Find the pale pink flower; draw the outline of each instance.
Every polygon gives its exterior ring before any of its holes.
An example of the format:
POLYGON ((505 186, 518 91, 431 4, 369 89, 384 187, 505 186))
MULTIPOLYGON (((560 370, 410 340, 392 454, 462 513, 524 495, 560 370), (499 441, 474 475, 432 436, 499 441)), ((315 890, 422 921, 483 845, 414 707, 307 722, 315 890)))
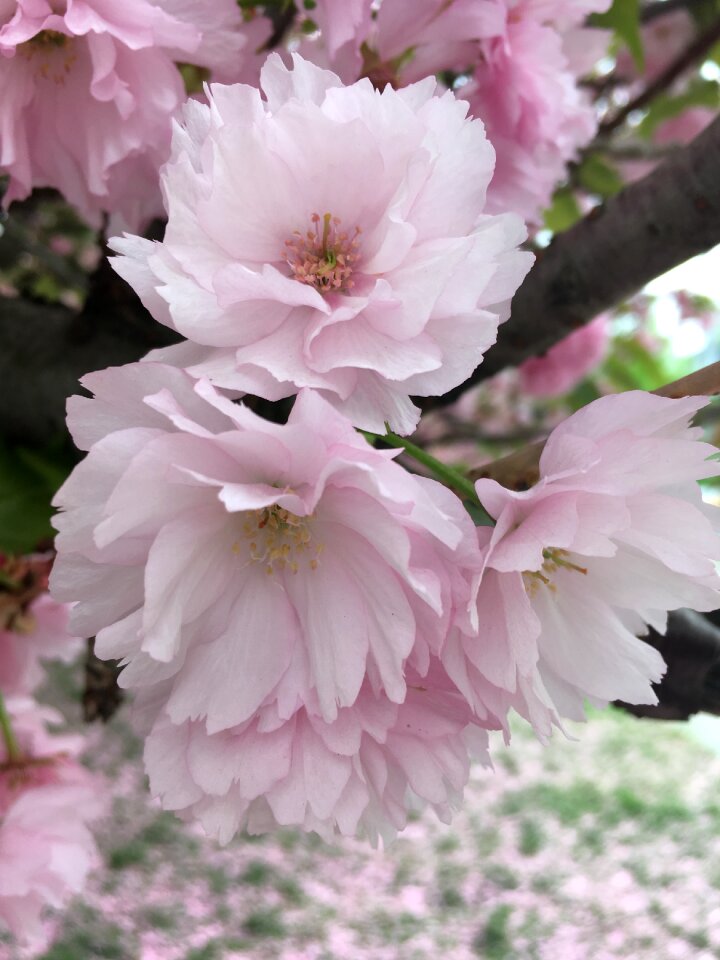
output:
MULTIPOLYGON (((585 31, 585 36, 569 29, 582 18, 579 4, 542 3, 531 0, 507 0, 507 20, 501 36, 483 42, 482 56, 469 83, 458 92, 469 100, 472 113, 482 119, 497 153, 496 171, 488 195, 489 208, 494 211, 511 210, 522 214, 526 220, 537 222, 542 209, 548 206, 555 188, 564 176, 567 163, 576 158, 579 149, 591 140, 597 128, 597 119, 590 98, 578 87, 575 69, 587 67, 577 56, 580 36, 585 44, 592 39, 593 31, 585 31), (569 17, 572 7, 577 19, 569 17)), ((599 51, 593 43, 594 56, 599 51)))
POLYGON ((99 857, 87 824, 104 813, 105 803, 99 781, 72 758, 77 746, 73 738, 50 737, 44 730, 44 723, 61 721, 61 717, 49 708, 37 708, 31 701, 11 701, 7 703, 18 739, 27 755, 19 762, 9 763, 4 744, 0 737, 0 925, 5 925, 19 940, 37 947, 43 946, 42 912, 47 905, 59 909, 83 888, 90 870, 98 865, 99 857))
POLYGON ((185 98, 183 81, 174 60, 183 60, 218 70, 223 77, 239 76, 243 46, 242 17, 233 0, 213 0, 202 5, 202 18, 198 14, 198 5, 184 0, 127 0, 115 5, 96 0, 15 0, 5 0, 0 9, 0 86, 4 89, 0 114, 0 169, 11 178, 3 203, 26 197, 35 186, 56 187, 92 224, 99 224, 103 210, 117 215, 117 223, 137 227, 163 211, 158 185, 158 169, 169 153, 171 117, 185 98))
POLYGON ((660 654, 637 637, 649 624, 661 632, 665 630, 667 611, 686 606, 703 611, 717 608, 720 596, 714 561, 720 557, 720 542, 696 480, 720 474, 720 463, 706 459, 718 451, 700 440, 702 430, 688 427, 688 421, 708 400, 696 397, 672 400, 637 391, 599 399, 570 417, 552 432, 541 457, 539 482, 527 492, 511 492, 492 480, 477 481, 478 496, 498 525, 478 530, 486 561, 476 598, 480 640, 455 632, 442 655, 450 675, 479 710, 501 720, 505 709, 512 706, 532 721, 541 735, 547 735, 558 716, 582 719, 584 700, 601 705, 617 698, 631 703, 656 703, 652 685, 664 672, 660 654))
POLYGON ((68 424, 79 447, 90 451, 58 493, 58 554, 51 577, 52 592, 61 600, 77 600, 70 623, 80 635, 95 635, 99 656, 127 660, 120 683, 131 688, 169 679, 165 709, 174 724, 202 717, 210 734, 247 722, 263 705, 276 704, 284 720, 314 696, 319 716, 331 723, 340 708, 352 706, 366 678, 394 704, 404 701, 406 660, 426 671, 430 652, 439 650, 456 608, 468 605, 470 571, 478 561, 472 522, 460 501, 441 484, 410 474, 393 461, 396 452, 376 451, 320 395, 302 391, 285 426, 270 423, 182 372, 159 364, 141 363, 89 375, 82 381, 97 399, 71 398, 68 424))
POLYGON ((370 30, 372 0, 345 0, 341 4, 335 0, 317 0, 316 5, 308 14, 321 30, 322 44, 330 65, 344 78, 351 82, 358 77, 362 66, 362 60, 360 49, 370 30))
POLYGON ((578 87, 577 77, 590 70, 609 43, 610 34, 580 27, 588 13, 607 10, 611 0, 484 0, 454 0, 449 4, 442 0, 383 0, 366 44, 372 54, 365 65, 377 86, 390 82, 397 86, 445 70, 461 75, 456 96, 469 100, 472 114, 482 120, 498 157, 494 176, 488 191, 488 208, 495 212, 512 211, 535 223, 565 174, 566 165, 594 135, 597 122, 590 99, 578 87))
POLYGON ((318 390, 358 426, 383 433, 386 420, 399 432, 411 432, 419 415, 409 396, 442 394, 467 378, 495 339, 498 323, 508 315, 508 302, 529 268, 533 256, 516 248, 526 235, 519 217, 484 215, 485 191, 493 170, 493 151, 480 124, 466 120, 467 106, 448 94, 437 98, 432 80, 397 91, 387 87, 381 95, 367 79, 344 88, 337 77, 295 56, 292 72, 271 54, 262 71, 263 100, 259 90, 243 86, 209 88, 210 106, 188 103, 163 178, 169 220, 163 243, 153 243, 133 236, 111 242, 123 256, 113 260, 115 269, 135 288, 155 318, 181 332, 189 342, 156 353, 153 358, 176 364, 229 390, 278 400, 308 386, 318 390))
POLYGON ((570 334, 548 350, 546 354, 526 360, 518 369, 521 390, 535 396, 550 397, 562 394, 572 389, 597 367, 606 353, 609 337, 608 320, 604 315, 570 334))
POLYGON ((159 796, 165 808, 199 820, 208 833, 226 844, 239 829, 259 834, 286 825, 313 831, 329 840, 334 833, 365 836, 375 843, 389 840, 406 825, 409 808, 430 805, 446 823, 459 804, 468 778, 470 755, 487 763, 487 736, 463 698, 436 662, 424 676, 409 672, 407 697, 401 705, 373 692, 367 681, 352 707, 343 707, 332 722, 325 722, 313 706, 304 706, 285 716, 269 705, 240 725, 210 734, 202 722, 187 720, 175 725, 166 715, 159 717, 146 741, 145 760, 152 792, 159 796))
POLYGON ((31 692, 43 678, 42 660, 58 660, 69 661, 77 655, 83 642, 76 637, 71 636, 68 630, 69 606, 54 600, 46 593, 35 599, 19 616, 14 616, 5 629, 0 630, 0 691, 7 696, 15 696, 31 692))

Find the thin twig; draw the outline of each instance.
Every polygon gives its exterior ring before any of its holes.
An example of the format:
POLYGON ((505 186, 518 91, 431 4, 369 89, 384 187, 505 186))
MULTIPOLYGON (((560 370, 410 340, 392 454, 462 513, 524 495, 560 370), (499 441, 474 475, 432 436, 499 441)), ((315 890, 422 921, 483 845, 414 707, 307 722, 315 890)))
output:
POLYGON ((707 29, 696 37, 685 50, 680 53, 666 68, 635 97, 631 100, 614 115, 599 126, 599 137, 606 137, 624 124, 631 114, 644 108, 659 94, 670 87, 676 79, 703 57, 720 39, 720 18, 717 18, 707 29))

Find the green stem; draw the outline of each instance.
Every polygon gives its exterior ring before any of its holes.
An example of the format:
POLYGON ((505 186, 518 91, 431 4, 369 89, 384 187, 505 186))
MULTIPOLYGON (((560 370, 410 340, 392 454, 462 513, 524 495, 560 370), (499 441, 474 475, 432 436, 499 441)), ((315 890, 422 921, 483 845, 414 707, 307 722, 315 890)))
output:
MULTIPOLYGON (((411 457, 423 465, 437 477, 445 485, 453 489, 473 505, 473 512, 478 520, 493 524, 494 522, 481 505, 472 481, 453 468, 445 464, 408 440, 389 431, 385 435, 378 438, 391 446, 402 449, 411 457)), ((366 436, 373 438, 378 435, 366 434, 366 436)))
POLYGON ((13 730, 11 720, 1 692, 0 694, 0 733, 5 744, 7 752, 7 761, 11 764, 19 762, 23 756, 22 751, 13 730))

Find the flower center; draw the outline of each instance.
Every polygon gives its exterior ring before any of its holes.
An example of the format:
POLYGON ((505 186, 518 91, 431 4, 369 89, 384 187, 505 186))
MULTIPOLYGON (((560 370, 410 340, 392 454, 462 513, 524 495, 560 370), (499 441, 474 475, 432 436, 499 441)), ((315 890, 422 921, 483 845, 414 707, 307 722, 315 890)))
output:
POLYGON ((279 506, 275 505, 246 513, 243 525, 243 540, 248 541, 246 552, 241 541, 233 542, 232 549, 235 554, 247 553, 250 562, 264 564, 267 575, 272 575, 276 568, 283 569, 287 566, 293 574, 298 573, 301 562, 305 561, 312 570, 316 570, 319 564, 318 558, 323 549, 322 543, 313 545, 310 527, 310 517, 298 516, 279 506))
POLYGON ((56 84, 64 84, 66 78, 77 58, 77 54, 74 50, 73 38, 61 32, 45 29, 18 47, 18 52, 25 60, 33 62, 36 66, 35 74, 39 77, 54 80, 56 84))
POLYGON ((313 286, 322 293, 333 292, 347 293, 354 285, 352 276, 355 264, 359 256, 359 241, 360 227, 356 227, 352 236, 340 229, 341 220, 326 212, 322 218, 315 212, 311 218, 313 227, 304 233, 294 231, 292 237, 285 241, 284 256, 296 280, 313 286))
POLYGON ((574 571, 583 575, 587 575, 587 569, 572 562, 568 551, 555 548, 545 548, 543 552, 543 563, 541 569, 537 571, 527 571, 523 573, 524 586, 529 597, 533 598, 543 585, 553 592, 557 591, 557 587, 552 578, 560 568, 574 571))

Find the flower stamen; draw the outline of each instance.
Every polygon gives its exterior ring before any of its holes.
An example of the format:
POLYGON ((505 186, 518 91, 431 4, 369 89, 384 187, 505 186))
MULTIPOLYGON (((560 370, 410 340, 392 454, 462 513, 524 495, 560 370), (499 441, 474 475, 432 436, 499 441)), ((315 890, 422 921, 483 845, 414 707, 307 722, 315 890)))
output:
POLYGON ((341 220, 330 213, 325 213, 322 218, 315 212, 311 218, 313 228, 303 233, 298 230, 294 231, 292 237, 285 241, 283 256, 291 269, 293 277, 300 282, 313 286, 322 293, 337 292, 346 293, 355 285, 352 276, 359 254, 359 243, 360 227, 356 227, 353 236, 339 230, 341 220))
POLYGON ((311 570, 317 570, 319 563, 318 558, 323 548, 323 544, 313 544, 309 523, 311 517, 296 515, 278 505, 274 505, 246 513, 243 525, 243 539, 248 542, 245 550, 241 541, 235 541, 230 548, 235 555, 245 554, 250 562, 264 564, 266 573, 270 576, 278 569, 288 568, 294 575, 299 572, 301 561, 306 560, 311 570))

